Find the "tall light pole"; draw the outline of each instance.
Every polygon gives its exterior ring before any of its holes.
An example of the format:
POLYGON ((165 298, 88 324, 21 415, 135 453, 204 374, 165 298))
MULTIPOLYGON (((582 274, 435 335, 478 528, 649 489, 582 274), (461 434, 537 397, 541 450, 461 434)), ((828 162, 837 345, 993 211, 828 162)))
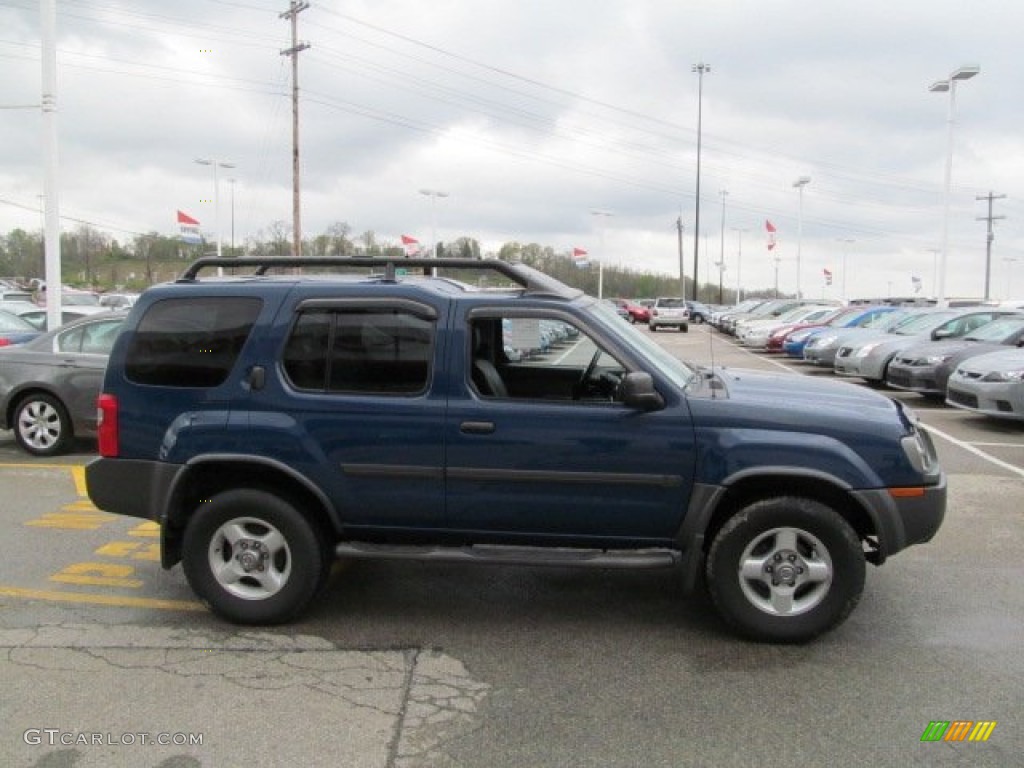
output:
POLYGON ((231 192, 230 199, 231 222, 230 231, 230 246, 232 255, 235 255, 235 190, 236 178, 229 178, 228 181, 230 185, 231 192))
POLYGON ((726 197, 729 195, 728 191, 723 189, 719 193, 722 199, 721 210, 720 245, 720 256, 718 264, 719 272, 719 294, 718 301, 719 305, 723 304, 723 273, 725 269, 724 252, 725 211, 726 207, 726 197))
POLYGON ((692 66, 692 71, 698 74, 698 117, 697 140, 696 184, 695 203, 694 246, 694 279, 691 299, 695 301, 698 299, 698 257, 700 229, 700 189, 701 167, 702 135, 702 86, 704 73, 711 71, 710 65, 701 62, 692 66))
POLYGON ((731 230, 737 233, 737 249, 736 286, 736 297, 735 304, 738 305, 742 300, 741 270, 742 256, 742 242, 743 234, 749 231, 745 228, 731 228, 731 230))
POLYGON ((803 189, 812 179, 808 176, 801 176, 793 183, 793 187, 798 189, 799 204, 798 205, 798 224, 797 255, 796 259, 797 265, 797 299, 802 299, 801 282, 801 261, 803 212, 803 189))
POLYGON ((856 241, 852 238, 839 238, 838 240, 844 244, 843 250, 842 265, 841 299, 841 301, 847 302, 847 285, 846 281, 847 271, 847 259, 849 246, 856 241))
POLYGON ((436 235, 436 204, 438 198, 447 198, 450 193, 433 189, 420 189, 419 193, 431 198, 431 251, 434 258, 438 257, 438 245, 436 235))
POLYGON ((606 257, 605 248, 605 232, 607 225, 607 219, 615 215, 612 211, 594 209, 590 211, 592 215, 598 217, 600 222, 599 235, 600 252, 598 262, 599 275, 598 290, 598 299, 603 298, 603 264, 606 257))
POLYGON ((230 169, 235 167, 234 164, 225 162, 215 159, 196 159, 195 162, 201 165, 212 166, 213 170, 214 188, 214 201, 216 248, 218 258, 222 257, 222 242, 219 212, 219 181, 218 168, 223 168, 230 169))
POLYGON ((946 277, 948 262, 948 225, 950 209, 951 180, 954 143, 955 100, 957 82, 969 79, 980 72, 980 67, 973 65, 965 65, 952 72, 948 79, 936 81, 928 89, 932 92, 949 92, 947 119, 947 152, 944 177, 942 238, 938 276, 937 304, 942 307, 946 301, 946 277))

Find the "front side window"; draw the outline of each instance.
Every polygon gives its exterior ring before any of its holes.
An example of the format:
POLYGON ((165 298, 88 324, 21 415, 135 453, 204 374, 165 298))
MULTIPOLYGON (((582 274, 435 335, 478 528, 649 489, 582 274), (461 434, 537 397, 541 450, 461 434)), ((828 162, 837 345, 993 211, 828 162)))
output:
POLYGON ((125 374, 128 379, 139 384, 176 387, 209 387, 221 385, 230 374, 248 337, 262 305, 262 299, 237 297, 211 297, 207 298, 167 299, 156 302, 148 308, 135 331, 126 355, 125 374))
POLYGON ((619 400, 619 384, 626 371, 625 366, 580 328, 561 319, 510 315, 474 318, 470 325, 470 352, 468 377, 475 392, 485 398, 533 399, 563 401, 607 402, 619 400))
POLYGON ((286 377, 297 389, 322 392, 405 395, 420 393, 428 387, 433 355, 435 330, 433 321, 401 308, 326 308, 300 312, 286 345, 282 361, 286 377))

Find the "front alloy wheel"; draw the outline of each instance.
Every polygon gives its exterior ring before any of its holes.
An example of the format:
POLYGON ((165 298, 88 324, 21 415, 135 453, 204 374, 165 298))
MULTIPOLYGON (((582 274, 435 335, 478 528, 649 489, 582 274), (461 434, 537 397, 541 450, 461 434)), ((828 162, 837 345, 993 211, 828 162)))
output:
POLYGON ((714 603, 727 622, 753 639, 777 642, 804 642, 836 626, 844 620, 857 604, 863 589, 865 570, 863 551, 856 533, 839 513, 820 502, 798 497, 780 497, 754 503, 734 515, 716 534, 708 554, 706 565, 707 582, 714 603))

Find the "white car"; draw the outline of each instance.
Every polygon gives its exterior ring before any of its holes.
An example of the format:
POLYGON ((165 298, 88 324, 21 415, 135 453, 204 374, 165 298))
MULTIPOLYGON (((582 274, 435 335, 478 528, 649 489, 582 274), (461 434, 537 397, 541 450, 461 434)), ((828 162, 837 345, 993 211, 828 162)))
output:
POLYGON ((658 297, 651 308, 648 321, 648 329, 653 332, 663 327, 674 327, 683 332, 688 331, 690 313, 686 302, 683 298, 675 297, 658 297))
POLYGON ((1024 350, 1016 348, 972 357, 964 361, 955 369, 948 382, 946 402, 955 407, 997 418, 1024 421, 1024 350))

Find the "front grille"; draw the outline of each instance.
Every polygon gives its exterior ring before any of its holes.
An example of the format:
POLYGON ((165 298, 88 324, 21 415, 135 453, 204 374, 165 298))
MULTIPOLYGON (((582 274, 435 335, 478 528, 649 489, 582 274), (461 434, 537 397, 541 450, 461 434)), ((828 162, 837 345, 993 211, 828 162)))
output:
POLYGON ((952 402, 972 408, 978 408, 978 399, 975 395, 963 392, 950 388, 947 393, 947 398, 952 402))
POLYGON ((890 371, 887 378, 889 383, 895 386, 902 387, 909 387, 911 384, 911 379, 909 375, 901 372, 894 372, 890 371))

